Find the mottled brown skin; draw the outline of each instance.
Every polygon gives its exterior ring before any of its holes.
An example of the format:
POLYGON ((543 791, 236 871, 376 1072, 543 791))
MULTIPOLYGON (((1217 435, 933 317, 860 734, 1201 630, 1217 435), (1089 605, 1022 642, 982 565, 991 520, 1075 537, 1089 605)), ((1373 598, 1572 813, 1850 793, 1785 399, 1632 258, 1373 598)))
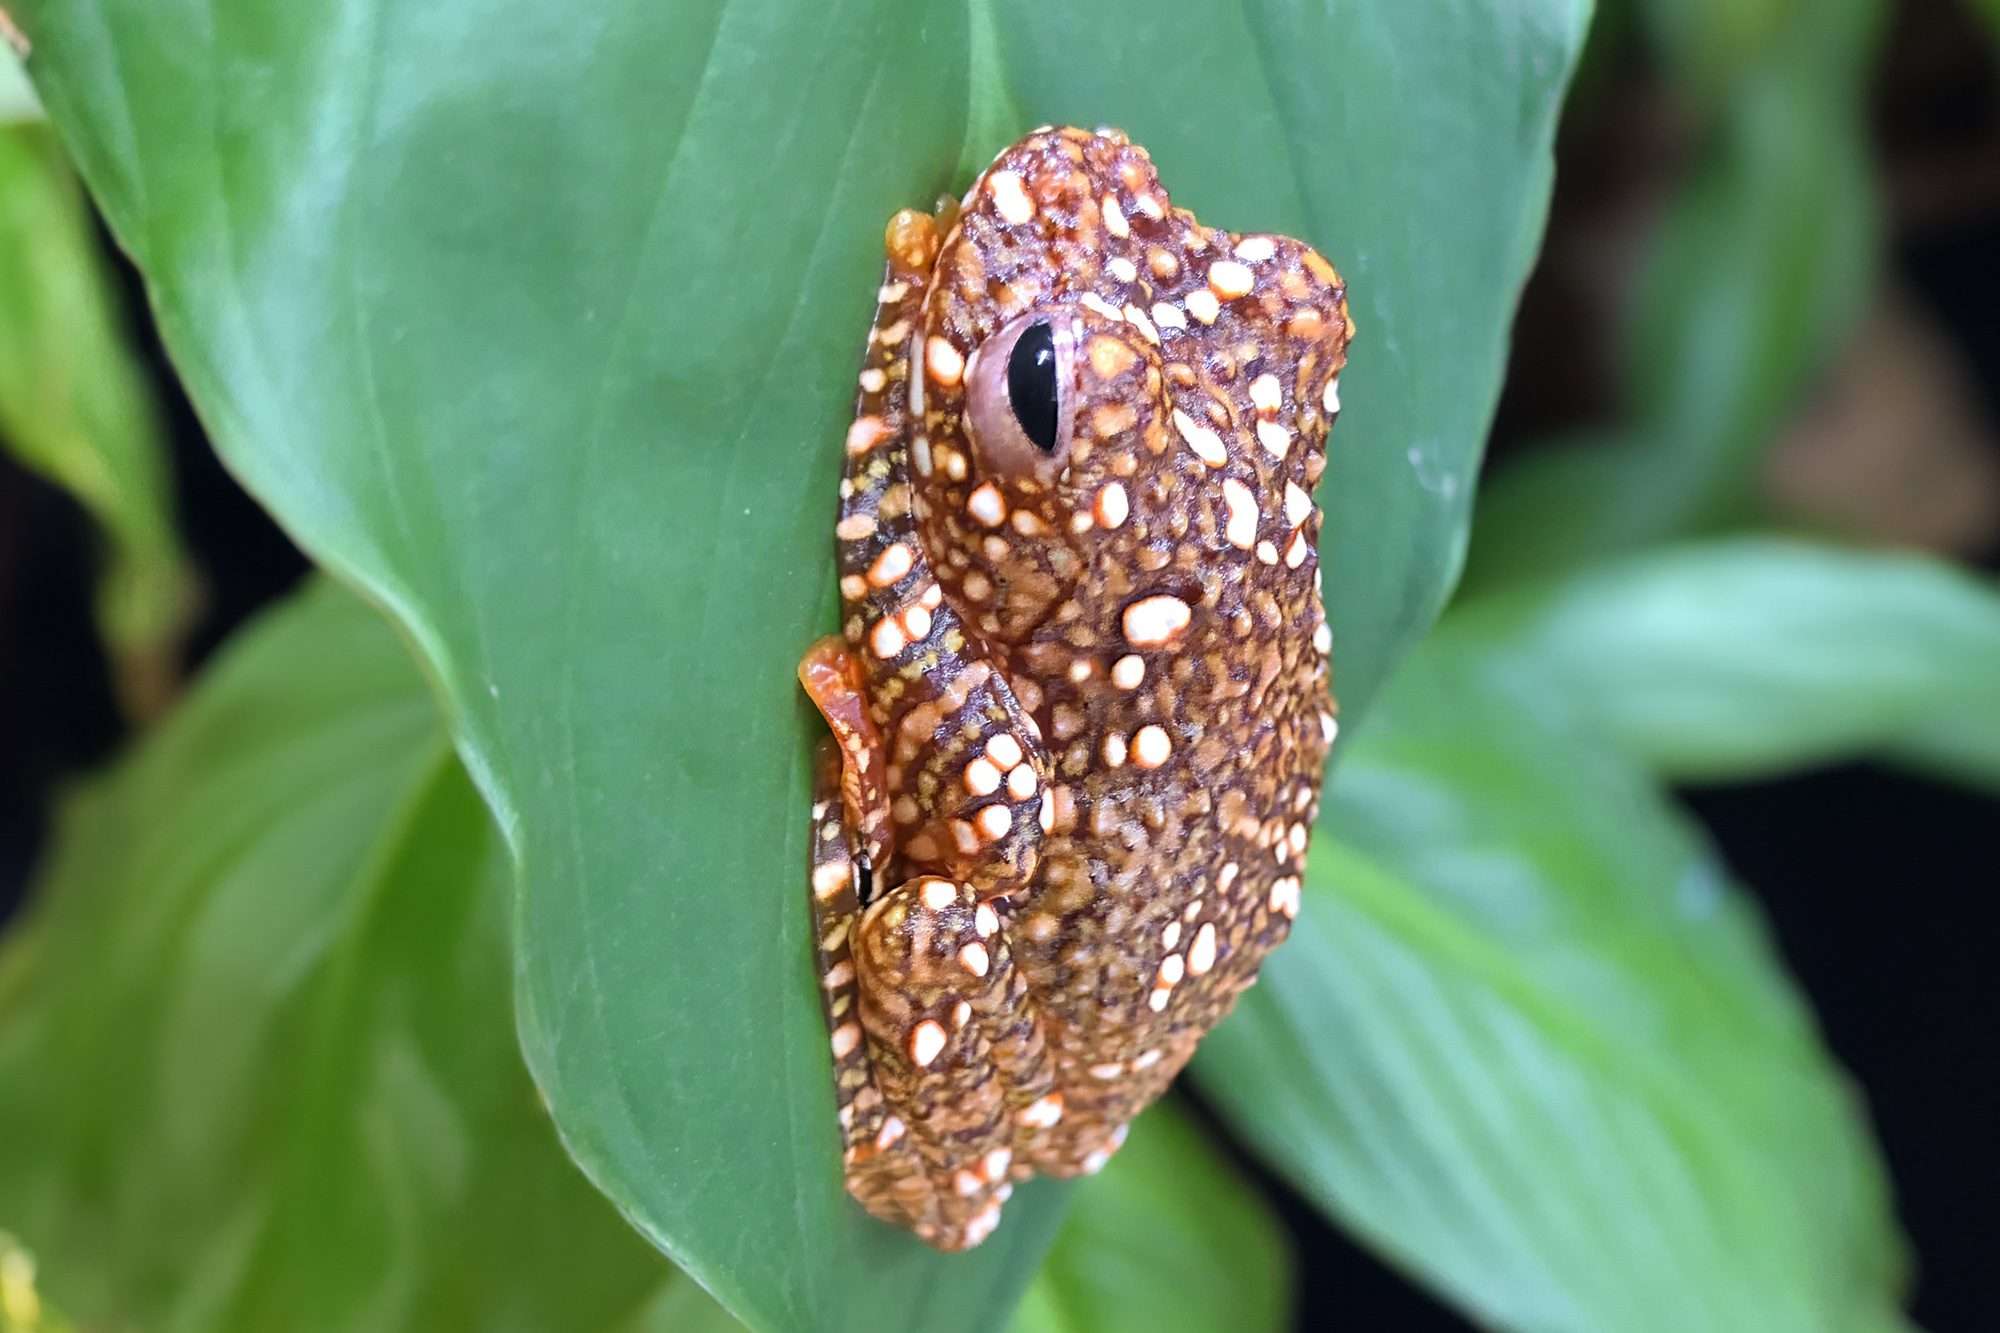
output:
POLYGON ((952 219, 901 212, 887 229, 888 274, 869 341, 837 528, 845 626, 808 653, 800 674, 834 730, 813 812, 813 900, 851 1193, 873 1213, 946 1250, 974 1246, 994 1228, 1013 1180, 1098 1170, 1289 931, 1334 722, 1315 548, 1321 519, 1312 503, 1350 331, 1343 285, 1328 263, 1296 240, 1212 231, 1169 205, 1146 152, 1116 132, 1038 130, 1000 155, 952 219), (1030 309, 1070 322, 1077 350, 1063 390, 1075 423, 1060 470, 1028 475, 987 470, 967 418, 968 360, 1010 319, 1030 309))

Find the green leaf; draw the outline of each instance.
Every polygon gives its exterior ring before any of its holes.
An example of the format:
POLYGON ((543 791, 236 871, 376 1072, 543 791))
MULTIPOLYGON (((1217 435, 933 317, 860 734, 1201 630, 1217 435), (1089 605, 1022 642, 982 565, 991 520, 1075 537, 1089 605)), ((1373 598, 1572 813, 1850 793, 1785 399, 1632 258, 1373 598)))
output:
POLYGON ((421 678, 381 618, 343 592, 319 586, 267 618, 237 643, 139 752, 69 806, 31 919, 0 952, 0 1224, 38 1257, 43 1300, 90 1327, 201 1329, 603 1328, 672 1276, 567 1161, 517 1054, 509 1014, 506 857, 487 815, 452 756, 421 678))
POLYGON ((1080 1187, 1058 1240, 1011 1325, 1011 1333, 1244 1333, 1275 1333, 1291 1327, 1289 1241, 1275 1219, 1231 1167, 1204 1140, 1200 1130, 1170 1102, 1143 1115, 1107 1171, 1080 1187))
POLYGON ((10 48, 0 47, 0 128, 19 122, 40 120, 42 116, 40 105, 21 65, 19 59, 10 48))
MULTIPOLYGON (((149 392, 119 324, 119 311, 82 193, 50 130, 41 124, 6 124, 12 94, 0 87, 0 442, 28 467, 71 492, 104 530, 110 547, 98 591, 98 620, 113 654, 121 701, 131 717, 157 715, 177 686, 179 643, 193 605, 193 579, 173 531, 165 451, 149 392)), ((13 56, 0 51, 0 81, 12 75, 13 56)))
POLYGON ((1511 310, 1545 213, 1554 112, 1585 21, 1584 0, 1474 0, 1455 6, 1092 6, 833 3, 602 4, 583 12, 511 0, 304 9, 272 0, 28 0, 18 6, 44 99, 118 234, 147 274, 165 338, 230 466, 317 558, 389 608, 416 642, 452 718, 455 740, 519 858, 518 999, 526 1054, 573 1155, 630 1220, 757 1328, 991 1328, 1002 1322, 1060 1219, 1061 1189, 1023 1189, 999 1234, 971 1257, 944 1259, 856 1214, 840 1190, 832 1094, 802 902, 808 747, 818 728, 792 681, 797 653, 833 620, 830 523, 839 451, 888 212, 964 184, 953 172, 1041 119, 1120 123, 1151 149, 1176 197, 1219 224, 1299 230, 1345 268, 1360 331, 1329 485, 1328 585, 1350 718, 1448 595, 1511 310))
POLYGON ((1779 969, 1750 906, 1637 770, 1574 733, 1545 723, 1428 645, 1414 657, 1347 755, 1315 849, 1295 935, 1197 1058, 1196 1075, 1236 1129, 1305 1193, 1408 1270, 1495 1327, 1605 1333, 1721 1328, 1789 1333, 1897 1329, 1901 1263, 1882 1174, 1852 1096, 1779 969))
POLYGON ((1501 472, 1483 497, 1467 591, 1551 573, 1683 533, 1732 524, 1754 511, 1760 460, 1812 380, 1857 323, 1873 286, 1880 233, 1862 114, 1864 82, 1880 19, 1880 0, 1833 0, 1828 4, 1788 5, 1783 25, 1728 93, 1704 159, 1668 212, 1639 290, 1626 348, 1627 424, 1548 447, 1501 472))
POLYGON ((1434 641, 1436 651, 1457 653, 1533 713, 1562 716, 1672 779, 1694 780, 1752 777, 1860 753, 1889 751, 1907 760, 2000 786, 2000 590, 1941 562, 1920 556, 1864 553, 1801 541, 1747 538, 1671 549, 1471 602, 1447 618, 1434 641))

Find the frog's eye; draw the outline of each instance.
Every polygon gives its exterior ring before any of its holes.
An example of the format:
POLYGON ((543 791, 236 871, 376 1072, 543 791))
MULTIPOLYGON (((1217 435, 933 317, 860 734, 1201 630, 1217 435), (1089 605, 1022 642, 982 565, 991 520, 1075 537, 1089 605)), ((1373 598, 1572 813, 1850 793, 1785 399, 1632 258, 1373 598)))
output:
POLYGON ((967 422, 983 471, 1008 475, 1040 473, 1061 465, 1068 453, 1074 392, 1070 334, 1066 320, 1044 313, 1019 316, 984 342, 977 352, 967 386, 967 422))

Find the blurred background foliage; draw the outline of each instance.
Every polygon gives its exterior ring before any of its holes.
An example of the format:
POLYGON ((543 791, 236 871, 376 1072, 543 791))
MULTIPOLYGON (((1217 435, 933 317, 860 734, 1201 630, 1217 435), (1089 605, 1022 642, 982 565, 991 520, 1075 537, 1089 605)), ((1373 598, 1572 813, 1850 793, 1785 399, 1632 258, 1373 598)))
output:
MULTIPOLYGON (((1017 1316, 1016 1329, 1424 1327, 1869 1329, 1975 1327, 1992 1193, 1994 1104, 1949 1062, 1986 1059, 1952 893, 1969 873, 1924 846, 1939 810, 1960 812, 1939 839, 1978 847, 2000 776, 2000 453, 1994 431, 2000 218, 2000 15, 1991 4, 1630 0, 1600 5, 1565 114, 1550 234, 1526 294, 1459 596, 1344 748, 1297 937, 1200 1055, 1189 1094, 1146 1118, 1110 1171, 1081 1189, 1017 1316), (1968 798, 1912 777, 1792 777, 1858 755, 1975 790, 1968 798), (1761 783, 1786 778, 1817 808, 1774 827, 1761 783), (1834 818, 1826 781, 1869 783, 1866 824, 1834 818), (1829 1057, 1808 1003, 1820 1008, 1861 1089, 1829 1057), (1806 990, 1786 978, 1757 891, 1806 990), (1343 1248, 1331 1220, 1390 1267, 1343 1248)), ((32 901, 0 943, 0 1329, 269 1327, 730 1328, 735 1322, 662 1260, 566 1160, 513 1041, 506 854, 403 642, 355 596, 315 577, 219 472, 140 317, 140 303, 16 70, 0 59, 0 441, 19 469, 0 477, 0 667, 6 688, 6 868, 32 901), (205 665, 177 706, 182 652, 205 665)))

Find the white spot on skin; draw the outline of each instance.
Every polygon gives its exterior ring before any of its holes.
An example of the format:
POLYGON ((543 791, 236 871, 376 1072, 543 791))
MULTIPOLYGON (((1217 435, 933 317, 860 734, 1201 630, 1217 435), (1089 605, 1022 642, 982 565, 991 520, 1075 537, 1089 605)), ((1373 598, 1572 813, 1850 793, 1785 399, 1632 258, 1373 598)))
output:
MULTIPOLYGON (((1111 1154, 1101 1149, 1092 1152, 1085 1157, 1080 1165, 1084 1174, 1093 1175, 1100 1173, 1108 1163, 1111 1154)), ((1164 1008, 1163 1004, 1154 1007, 1164 1008)))
POLYGON ((932 455, 930 443, 926 436, 919 435, 912 441, 911 450, 913 462, 919 475, 927 477, 932 474, 932 455))
POLYGON ((835 1029, 831 1035, 831 1046, 833 1057, 837 1060, 843 1059, 859 1045, 861 1038, 861 1030, 856 1023, 848 1022, 835 1029))
POLYGON ((1240 869, 1237 863, 1232 861, 1224 866, 1218 877, 1218 886, 1220 890, 1226 892, 1240 873, 1240 869))
POLYGON ((1027 194, 1020 174, 1009 169, 992 173, 987 180, 987 188, 1001 217, 1013 225, 1021 225, 1033 218, 1036 211, 1034 203, 1027 194))
POLYGON ((1308 549, 1303 532, 1295 534, 1285 553, 1285 563, 1288 568, 1296 568, 1303 563, 1308 553, 1308 549))
POLYGON ((982 1159, 981 1170, 987 1181, 997 1183, 1005 1176, 1012 1162, 1012 1152, 1004 1147, 991 1150, 982 1159))
POLYGON ((1283 459, 1288 451, 1292 438, 1290 430, 1280 423, 1269 420, 1259 419, 1255 424, 1255 432, 1261 446, 1276 459, 1283 459))
POLYGON ((1266 903, 1271 911, 1283 913, 1287 918, 1296 918, 1300 904, 1300 881, 1294 876, 1286 876, 1273 881, 1266 903))
POLYGON ((1129 500, 1124 485, 1114 480, 1101 489, 1096 499, 1093 510, 1096 521, 1107 529, 1116 529, 1125 522, 1129 514, 1129 500))
POLYGON ((1115 769, 1123 766, 1127 756, 1127 745, 1123 736, 1112 732, 1104 737, 1101 748, 1103 760, 1107 767, 1115 769))
POLYGON ((1170 988, 1155 988, 1148 997, 1148 1006, 1155 1012, 1163 1012, 1171 998, 1172 992, 1170 988))
POLYGON ((1275 253, 1275 245, 1271 237, 1265 236, 1252 236, 1245 238, 1236 245, 1234 252, 1238 258, 1250 262, 1262 262, 1271 259, 1275 253))
POLYGON ((958 952, 958 958, 962 967, 976 977, 986 977, 990 969, 990 957, 984 945, 977 942, 965 944, 958 952))
POLYGON ((1192 976, 1203 976, 1213 967, 1216 956, 1216 933, 1212 922, 1207 922, 1200 927, 1188 951, 1187 958, 1187 969, 1192 976))
POLYGON ((1112 668, 1111 677, 1112 683, 1119 689, 1128 691, 1136 688, 1144 681, 1145 667, 1143 660, 1137 654, 1128 654, 1117 661, 1112 668))
POLYGON ((954 1174, 954 1189, 960 1197, 969 1197, 979 1194, 985 1187, 986 1182, 969 1170, 961 1169, 954 1174))
POLYGON ((1031 767, 1024 763, 1010 771, 1007 777, 1008 794, 1017 801, 1023 801, 1034 794, 1037 786, 1037 780, 1031 767))
POLYGON ((946 387, 956 386, 961 380, 964 370, 964 358, 952 344, 943 337, 933 335, 926 342, 925 364, 929 378, 946 387))
POLYGON ((1052 801, 1046 796, 1039 802, 1038 815, 1038 825, 1044 833, 1052 832, 1054 825, 1055 813, 1052 801))
POLYGON ((849 456, 858 456, 865 453, 890 434, 890 430, 883 418, 876 415, 865 415, 854 419, 847 434, 845 447, 849 456))
POLYGON ((1161 726, 1155 724, 1142 727, 1133 738, 1131 748, 1133 758, 1140 767, 1148 769, 1156 768, 1165 763, 1172 753, 1171 741, 1166 732, 1161 726))
POLYGON ((954 1007, 952 1018, 953 1028, 962 1029, 971 1018, 971 1005, 966 1001, 961 1000, 954 1007))
POLYGON ((868 585, 863 575, 844 575, 840 581, 840 590, 843 597, 850 601, 855 601, 866 595, 868 585))
POLYGON ((878 300, 881 304, 890 305, 901 301, 908 293, 908 285, 901 281, 884 285, 878 289, 878 300))
POLYGON ((1185 330, 1187 326, 1186 315, 1177 307, 1165 302, 1158 302, 1153 305, 1150 313, 1155 324, 1162 329, 1185 330))
POLYGON ((1017 1124, 1030 1128, 1050 1128, 1062 1120, 1064 1103, 1060 1093, 1050 1093, 1016 1112, 1014 1117, 1017 1124))
POLYGON ((997 915, 990 905, 982 903, 975 909, 974 920, 975 932, 982 938, 990 938, 998 929, 997 915))
POLYGON ((1113 236, 1122 239, 1129 237, 1129 225, 1121 207, 1115 197, 1107 195, 1102 200, 1101 211, 1106 231, 1113 236))
POLYGON ((1268 565, 1274 565, 1278 563, 1278 553, 1274 544, 1267 540, 1258 542, 1255 553, 1259 561, 1268 565))
POLYGON ((1022 749, 1018 741, 1008 733, 1000 732, 989 739, 985 748, 988 756, 997 765, 1003 769, 1010 769, 1021 762, 1024 756, 1022 749))
POLYGON ((927 1019, 920 1022, 911 1030, 908 1041, 908 1053, 912 1063, 920 1067, 928 1067, 944 1049, 948 1039, 944 1028, 935 1021, 927 1019))
POLYGON ((897 542, 883 549, 871 566, 867 575, 868 582, 879 588, 890 586, 909 573, 913 565, 912 551, 905 543, 897 542))
POLYGON ((1115 256, 1107 262, 1106 269, 1118 281, 1129 284, 1136 281, 1138 275, 1136 267, 1131 260, 1123 256, 1115 256))
POLYGON ((903 650, 907 642, 902 629, 895 619, 886 617, 876 624, 870 635, 870 648, 879 659, 887 660, 894 657, 903 650))
POLYGON ((1113 322, 1123 322, 1124 317, 1121 311, 1093 293, 1085 293, 1078 298, 1079 304, 1113 322))
POLYGON ((1134 205, 1137 210, 1154 221, 1162 220, 1165 216, 1165 210, 1160 200, 1152 194, 1141 193, 1135 196, 1134 205))
POLYGON ((1158 983, 1168 987, 1176 986, 1183 979, 1185 964, 1180 954, 1169 954, 1161 963, 1158 972, 1158 983))
POLYGON ((930 877, 921 881, 919 888, 920 900, 926 908, 934 912, 940 912, 947 909, 958 900, 957 886, 950 881, 940 878, 930 877))
POLYGON ((900 617, 904 631, 911 642, 918 642, 925 638, 932 627, 933 619, 930 610, 921 604, 916 604, 903 609, 900 617))
POLYGON ((1220 260, 1211 265, 1208 272, 1208 287, 1221 299, 1233 299, 1248 295, 1255 287, 1254 273, 1244 264, 1231 260, 1220 260))
POLYGON ((1122 628, 1125 639, 1134 647, 1147 648, 1161 647, 1176 639, 1188 626, 1191 620, 1191 610, 1187 603, 1176 596, 1161 594, 1143 598, 1128 605, 1122 613, 1122 628))
POLYGON ((855 974, 850 960, 844 960, 827 971, 822 980, 824 986, 828 989, 837 989, 852 983, 855 974))
POLYGON ((1332 714, 1322 712, 1321 721, 1323 736, 1326 744, 1330 746, 1334 743, 1338 733, 1338 723, 1332 714))
POLYGON ((1160 335, 1146 315, 1138 306, 1129 304, 1124 307, 1123 313, 1128 323, 1139 330, 1142 335, 1155 345, 1160 344, 1160 335))
POLYGON ((1257 411, 1265 413, 1275 413, 1282 404, 1282 387, 1276 375, 1266 372, 1252 381, 1249 392, 1253 406, 1257 411))
POLYGON ((988 1238, 1000 1221, 1000 1208, 998 1200, 990 1204, 966 1223, 963 1239, 963 1248, 968 1249, 974 1248, 988 1238))
POLYGON ((1089 1067, 1088 1072, 1092 1077, 1102 1081, 1110 1081, 1119 1078, 1125 1071, 1125 1067, 1122 1062, 1113 1062, 1094 1065, 1089 1067))
POLYGON ((1226 478, 1222 486, 1227 515, 1225 526, 1225 537, 1233 546, 1248 551, 1254 546, 1260 516, 1256 500, 1247 486, 1236 478, 1226 478))
POLYGON ((1206 288, 1200 288, 1188 293, 1184 299, 1188 312, 1204 325, 1212 325, 1219 316, 1220 306, 1216 296, 1206 288))
POLYGON ((879 368, 871 367, 861 371, 858 382, 862 390, 871 394, 880 393, 886 385, 886 374, 879 368))
POLYGON ((963 785, 971 795, 983 797, 991 794, 999 788, 1002 778, 999 769, 983 756, 974 759, 965 765, 962 776, 963 785))
POLYGON ((1162 1057, 1162 1052, 1156 1048, 1144 1051, 1131 1062, 1134 1071, 1142 1071, 1150 1068, 1159 1062, 1162 1057))
POLYGON ((831 897, 851 881, 852 874, 850 864, 845 861, 829 861, 816 866, 812 874, 812 886, 815 898, 823 901, 831 897))
POLYGON ((1005 502, 998 489, 992 482, 988 482, 975 489, 967 501, 967 511, 977 521, 988 527, 996 527, 1006 520, 1007 512, 1005 502))
POLYGON ((1288 841, 1294 854, 1302 856, 1305 852, 1308 844, 1308 832, 1303 824, 1294 822, 1290 827, 1288 834, 1288 841))
POLYGON ((1182 931, 1182 923, 1178 920, 1171 920, 1163 930, 1161 936, 1161 946, 1164 950, 1171 951, 1177 947, 1182 931))
POLYGON ((994 841, 1006 835, 1012 824, 1012 815, 1007 806, 995 804, 981 809, 974 818, 978 833, 986 841, 994 841))
POLYGON ((1316 651, 1322 655, 1329 655, 1332 644, 1330 628, 1323 620, 1315 629, 1313 637, 1313 644, 1316 651))
POLYGON ((1210 468, 1222 468, 1227 462, 1226 448, 1215 431, 1194 421, 1185 411, 1175 407, 1172 414, 1173 425, 1191 450, 1210 468))
POLYGON ((1338 376, 1329 379, 1324 389, 1322 397, 1322 405, 1326 413, 1330 415, 1338 414, 1340 410, 1340 400, 1338 390, 1338 376))
POLYGON ((1295 528, 1306 522, 1313 512, 1313 503, 1310 496, 1294 482, 1287 481, 1285 491, 1285 515, 1288 525, 1295 528))

